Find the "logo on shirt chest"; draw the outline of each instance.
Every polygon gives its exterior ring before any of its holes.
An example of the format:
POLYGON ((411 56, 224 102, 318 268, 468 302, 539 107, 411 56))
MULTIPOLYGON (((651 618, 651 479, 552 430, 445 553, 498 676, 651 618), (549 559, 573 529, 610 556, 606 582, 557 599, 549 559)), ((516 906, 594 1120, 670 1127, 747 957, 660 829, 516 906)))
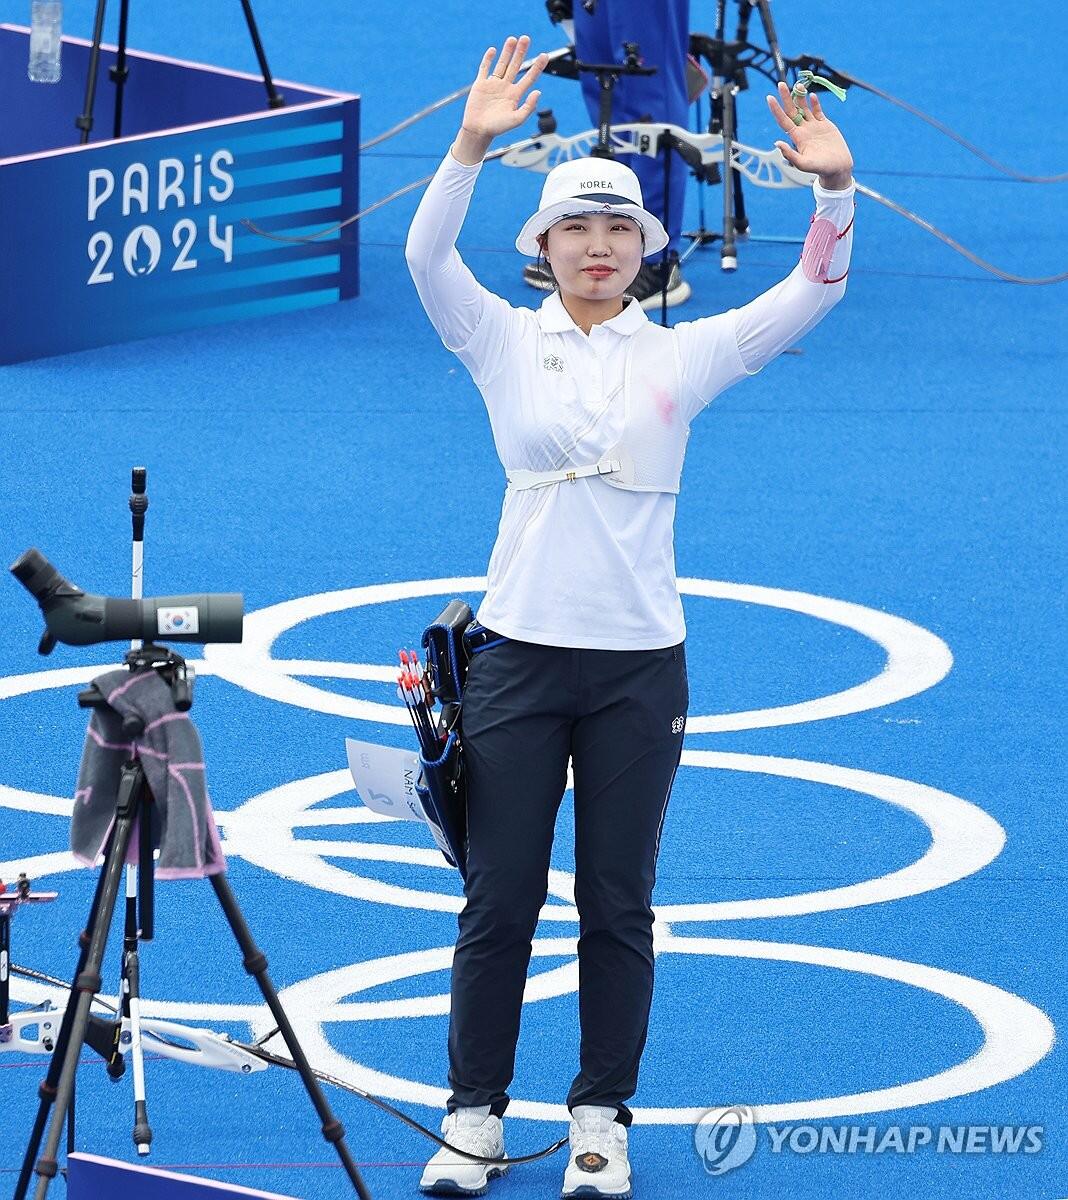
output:
POLYGON ((550 354, 543 359, 542 365, 545 370, 559 373, 563 373, 565 369, 565 365, 563 360, 558 355, 550 354))

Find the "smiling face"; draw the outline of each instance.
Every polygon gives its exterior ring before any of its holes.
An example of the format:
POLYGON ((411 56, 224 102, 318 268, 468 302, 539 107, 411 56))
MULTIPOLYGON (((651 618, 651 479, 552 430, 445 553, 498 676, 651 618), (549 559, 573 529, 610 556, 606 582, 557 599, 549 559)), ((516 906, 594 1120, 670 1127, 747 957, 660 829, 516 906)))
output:
POLYGON ((643 241, 640 227, 632 219, 612 213, 592 213, 564 218, 551 226, 544 238, 544 252, 564 297, 571 296, 586 302, 617 300, 635 279, 642 262, 643 241))

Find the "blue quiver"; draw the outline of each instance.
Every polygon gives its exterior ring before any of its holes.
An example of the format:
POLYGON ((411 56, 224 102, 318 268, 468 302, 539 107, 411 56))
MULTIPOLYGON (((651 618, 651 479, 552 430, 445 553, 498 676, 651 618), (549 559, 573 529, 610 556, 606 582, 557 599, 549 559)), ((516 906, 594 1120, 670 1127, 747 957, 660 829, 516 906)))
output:
POLYGON ((466 879, 467 857, 467 824, 466 789, 460 740, 455 730, 449 733, 439 758, 430 763, 420 753, 421 774, 414 788, 435 842, 448 862, 459 870, 462 878, 466 879))
POLYGON ((428 760, 424 748, 420 753, 421 774, 416 784, 416 792, 435 841, 447 861, 458 869, 465 880, 467 867, 467 799, 462 748, 459 733, 459 716, 468 663, 468 654, 463 641, 464 630, 474 621, 472 611, 464 601, 451 600, 437 619, 424 631, 421 643, 425 651, 430 687, 434 697, 441 705, 441 724, 447 735, 437 758, 428 760))

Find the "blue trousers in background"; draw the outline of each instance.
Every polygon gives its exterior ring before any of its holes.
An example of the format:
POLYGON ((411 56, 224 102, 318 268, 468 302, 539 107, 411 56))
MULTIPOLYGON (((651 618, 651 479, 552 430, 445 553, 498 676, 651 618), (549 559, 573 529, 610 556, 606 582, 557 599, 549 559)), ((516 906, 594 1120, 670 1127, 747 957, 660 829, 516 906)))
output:
MULTIPOLYGON (((689 41, 689 0, 597 0, 592 15, 576 0, 574 15, 576 53, 581 62, 624 62, 622 46, 625 41, 638 42, 642 65, 658 67, 655 76, 621 76, 613 91, 612 124, 634 123, 646 118, 688 127, 688 105, 685 64, 689 41)), ((639 177, 646 208, 662 220, 671 239, 670 249, 678 249, 688 169, 677 154, 672 154, 670 190, 670 211, 664 212, 664 160, 641 155, 619 156, 639 177)), ((582 89, 595 126, 600 112, 600 87, 595 75, 582 74, 582 89)))

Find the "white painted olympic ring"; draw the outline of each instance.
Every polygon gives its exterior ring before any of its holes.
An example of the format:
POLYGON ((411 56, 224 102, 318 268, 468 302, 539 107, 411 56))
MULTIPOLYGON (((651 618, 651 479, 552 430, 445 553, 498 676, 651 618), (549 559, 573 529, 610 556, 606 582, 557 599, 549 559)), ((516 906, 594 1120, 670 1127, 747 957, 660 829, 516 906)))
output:
POLYGON ((823 784, 888 802, 918 818, 926 826, 932 841, 920 858, 907 866, 883 876, 837 888, 778 897, 656 906, 657 917, 667 921, 728 920, 802 915, 890 902, 942 888, 980 871, 999 855, 1006 841, 1004 829, 994 818, 969 801, 917 782, 833 764, 765 756, 694 750, 685 750, 681 765, 765 774, 823 784))
MULTIPOLYGON (((952 668, 952 655, 945 643, 929 631, 901 618, 859 605, 796 591, 699 579, 679 579, 682 594, 731 600, 795 611, 850 629, 878 643, 887 653, 887 661, 881 673, 866 682, 830 695, 789 705, 743 712, 691 716, 686 727, 690 734, 770 727, 831 718, 880 707, 919 693, 939 682, 952 668)), ((267 607, 245 616, 243 644, 206 646, 205 659, 221 677, 249 691, 280 702, 358 720, 404 725, 410 721, 404 707, 335 694, 292 677, 296 674, 393 682, 397 669, 378 665, 272 659, 273 642, 297 625, 312 618, 353 608, 421 597, 479 592, 486 588, 483 576, 372 585, 306 596, 267 607)))
MULTIPOLYGON (((981 1026, 985 1040, 978 1051, 963 1062, 926 1078, 868 1092, 763 1105, 746 1095, 737 1101, 754 1107, 760 1123, 812 1120, 882 1112, 945 1100, 993 1087, 1028 1071, 1048 1053, 1054 1043, 1054 1027, 1045 1013, 1025 1000, 985 982, 921 964, 856 951, 756 940, 678 937, 668 934, 656 942, 657 955, 681 953, 798 963, 854 972, 919 988, 966 1008, 981 1026)), ((323 1026, 340 1021, 440 1015, 448 1011, 447 996, 341 1004, 342 997, 380 984, 449 969, 454 949, 443 947, 359 963, 332 970, 288 987, 280 995, 307 1056, 319 1068, 380 1097, 443 1108, 448 1090, 385 1073, 355 1062, 339 1052, 328 1040, 323 1026)), ((695 1107, 633 1108, 635 1122, 649 1124, 696 1124, 712 1104, 695 1107)), ((530 979, 525 1001, 563 994, 576 973, 572 963, 530 979)), ((513 1098, 508 1115, 540 1120, 567 1121, 566 1106, 513 1098)), ((574 955, 575 938, 534 939, 533 957, 574 955)), ((253 1037, 263 1035, 273 1022, 265 1011, 253 1027, 253 1037)))
MULTIPOLYGON (((437 849, 368 842, 297 839, 294 828, 324 824, 368 825, 393 822, 392 818, 380 816, 361 806, 315 810, 313 804, 353 790, 352 777, 346 769, 295 781, 255 796, 228 814, 218 815, 225 830, 227 851, 281 877, 335 894, 357 899, 431 911, 459 912, 463 906, 459 876, 437 849), (353 873, 324 860, 328 857, 400 862, 448 871, 456 890, 452 894, 404 887, 353 873)), ((569 901, 573 899, 573 885, 568 872, 550 871, 549 893, 569 901)), ((544 905, 542 919, 577 921, 578 913, 571 903, 544 905)))
MULTIPOLYGON (((753 755, 688 750, 683 752, 682 765, 771 775, 823 784, 883 800, 919 818, 931 834, 931 844, 916 862, 880 877, 837 888, 776 897, 662 905, 654 907, 658 920, 676 922, 794 916, 888 902, 942 888, 982 869, 1000 853, 1006 839, 1003 829, 992 817, 966 800, 916 782, 830 764, 753 755)), ((286 784, 253 798, 220 819, 226 830, 227 851, 282 877, 333 893, 370 901, 437 911, 459 912, 463 905, 458 877, 452 876, 457 888, 453 894, 402 887, 350 872, 324 860, 331 857, 400 862, 451 870, 437 850, 361 841, 306 840, 294 837, 294 828, 311 825, 373 824, 389 820, 360 807, 315 810, 314 804, 353 789, 348 771, 335 771, 286 784)), ((548 890, 566 904, 546 904, 541 919, 577 921, 571 874, 552 870, 548 890)))
MULTIPOLYGON (((334 694, 292 678, 294 674, 393 682, 395 668, 378 665, 271 659, 270 650, 277 638, 304 620, 349 608, 425 596, 484 590, 485 578, 470 577, 376 585, 303 597, 266 608, 246 616, 244 644, 207 646, 204 660, 189 660, 201 676, 216 674, 256 694, 283 702, 352 718, 407 725, 408 718, 403 706, 377 703, 334 694)), ((679 580, 682 593, 790 609, 850 628, 875 641, 887 651, 887 663, 880 675, 856 687, 828 696, 776 708, 688 718, 687 732, 695 733, 766 727, 834 717, 888 704, 931 687, 949 672, 953 657, 945 643, 927 631, 900 618, 846 602, 779 589, 695 579, 679 580)), ((100 664, 50 670, 0 678, 0 700, 39 691, 85 684, 108 667, 100 664)), ((0 805, 35 811, 56 811, 47 804, 70 805, 68 800, 0 786, 0 805)), ((34 865, 39 875, 74 868, 76 862, 48 855, 34 865)))
MULTIPOLYGON (((656 937, 656 955, 678 953, 797 963, 850 971, 920 988, 969 1010, 982 1029, 985 1038, 979 1050, 963 1062, 926 1078, 867 1092, 762 1105, 745 1096, 760 1123, 790 1122, 877 1113, 945 1100, 993 1087, 1028 1071, 1051 1050, 1056 1032, 1047 1015, 1030 1003, 986 982, 921 964, 849 950, 756 940, 681 937, 669 933, 656 937)), ((283 988, 280 997, 306 1054, 315 1067, 383 1098, 442 1107, 449 1094, 446 1089, 380 1072, 343 1056, 329 1041, 323 1026, 347 1022, 442 1016, 450 1010, 448 994, 379 1001, 343 1002, 344 997, 382 984, 450 969, 454 948, 440 947, 346 965, 283 988)), ((144 1015, 176 1021, 247 1021, 255 1039, 272 1027, 274 1020, 265 1005, 146 1000, 141 1003, 144 1015)), ((575 937, 534 939, 532 957, 567 957, 565 964, 529 978, 523 1002, 534 1002, 572 993, 578 985, 575 937)), ((634 1108, 635 1122, 646 1124, 695 1124, 711 1105, 634 1108)), ((529 1119, 563 1121, 569 1117, 565 1105, 513 1099, 508 1114, 529 1119)), ((58 989, 14 979, 12 996, 20 1002, 39 1003, 48 998, 62 1008, 66 995, 58 989)))

